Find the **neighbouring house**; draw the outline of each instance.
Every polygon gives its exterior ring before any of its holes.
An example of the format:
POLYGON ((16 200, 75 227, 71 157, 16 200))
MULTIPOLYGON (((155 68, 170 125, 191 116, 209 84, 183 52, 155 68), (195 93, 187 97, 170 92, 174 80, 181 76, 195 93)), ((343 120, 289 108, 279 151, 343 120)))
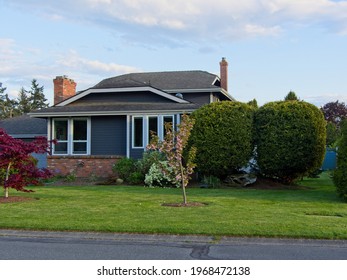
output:
MULTIPOLYGON (((47 123, 46 119, 31 118, 29 115, 25 114, 24 115, 16 117, 0 120, 0 128, 3 128, 6 132, 8 134, 14 138, 23 140, 24 141, 29 142, 33 141, 36 137, 42 136, 47 137, 47 123)), ((32 154, 38 161, 38 167, 43 168, 47 167, 47 154, 32 154)))
POLYGON ((182 113, 190 113, 202 106, 209 103, 227 100, 234 100, 228 92, 227 84, 228 64, 224 57, 220 63, 220 76, 203 71, 184 71, 132 73, 106 79, 86 90, 75 93, 76 83, 71 79, 65 76, 57 76, 54 80, 54 106, 30 113, 30 117, 47 119, 47 133, 48 139, 57 139, 58 143, 52 146, 52 155, 48 156, 48 168, 63 175, 73 172, 77 177, 86 177, 92 175, 105 177, 112 174, 112 166, 120 157, 140 158, 145 150, 151 136, 151 131, 155 132, 162 139, 165 134, 164 123, 171 123, 175 126, 179 124, 182 113))

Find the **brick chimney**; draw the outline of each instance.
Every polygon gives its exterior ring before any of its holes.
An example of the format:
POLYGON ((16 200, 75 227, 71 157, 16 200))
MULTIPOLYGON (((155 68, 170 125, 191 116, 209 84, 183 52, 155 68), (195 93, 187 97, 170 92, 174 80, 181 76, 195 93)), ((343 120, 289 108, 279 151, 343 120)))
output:
POLYGON ((220 72, 221 88, 222 88, 227 91, 228 91, 228 62, 227 62, 225 57, 223 57, 221 62, 220 63, 220 72))
POLYGON ((53 80, 54 86, 54 105, 55 105, 72 96, 76 94, 76 83, 71 79, 64 75, 65 76, 55 76, 57 77, 53 80))

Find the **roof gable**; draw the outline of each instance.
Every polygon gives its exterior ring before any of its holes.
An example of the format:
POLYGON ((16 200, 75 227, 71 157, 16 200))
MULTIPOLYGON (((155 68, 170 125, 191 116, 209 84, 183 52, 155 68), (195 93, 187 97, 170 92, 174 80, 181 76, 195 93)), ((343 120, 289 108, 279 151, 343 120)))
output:
POLYGON ((72 97, 56 105, 57 106, 65 106, 82 98, 92 93, 115 93, 120 92, 124 93, 129 92, 137 92, 148 91, 168 99, 177 103, 189 103, 188 101, 172 95, 163 91, 157 89, 149 86, 144 86, 142 87, 137 86, 133 87, 128 87, 100 88, 91 88, 72 97))

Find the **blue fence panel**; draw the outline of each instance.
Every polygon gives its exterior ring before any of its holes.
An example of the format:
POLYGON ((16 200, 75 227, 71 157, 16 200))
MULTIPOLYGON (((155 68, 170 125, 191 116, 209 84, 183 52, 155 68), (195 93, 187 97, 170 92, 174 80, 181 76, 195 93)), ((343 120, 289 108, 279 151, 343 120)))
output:
POLYGON ((322 170, 331 170, 336 169, 336 162, 337 158, 336 151, 335 149, 327 149, 325 155, 324 162, 323 160, 322 170))

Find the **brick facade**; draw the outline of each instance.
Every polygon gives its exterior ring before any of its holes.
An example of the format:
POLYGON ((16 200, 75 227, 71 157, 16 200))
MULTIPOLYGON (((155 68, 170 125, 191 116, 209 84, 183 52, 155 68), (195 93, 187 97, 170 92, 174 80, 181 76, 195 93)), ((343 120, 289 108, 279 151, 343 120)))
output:
POLYGON ((91 176, 102 177, 106 178, 113 175, 112 168, 115 162, 121 158, 123 158, 119 156, 48 156, 47 161, 49 171, 50 170, 57 175, 61 175, 65 176, 73 173, 76 177, 81 178, 87 178, 91 176))

